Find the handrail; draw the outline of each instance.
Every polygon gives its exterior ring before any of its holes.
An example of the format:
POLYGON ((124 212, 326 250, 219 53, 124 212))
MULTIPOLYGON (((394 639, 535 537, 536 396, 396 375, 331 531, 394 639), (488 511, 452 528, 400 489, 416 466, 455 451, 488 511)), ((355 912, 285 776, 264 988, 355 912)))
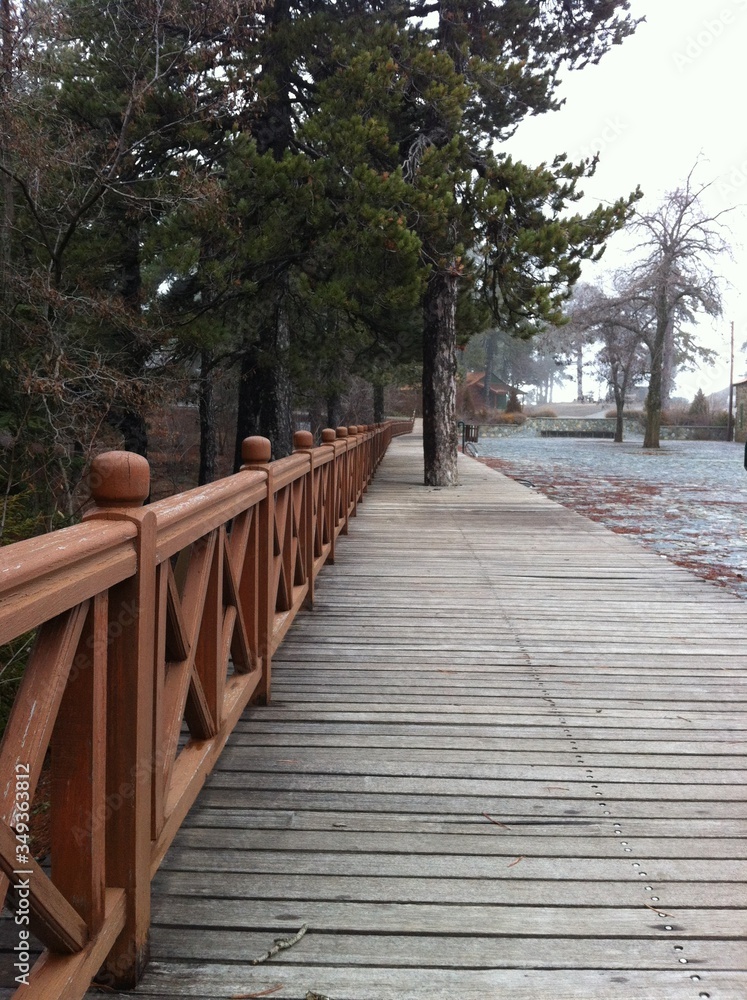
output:
POLYGON ((81 524, 0 549, 0 644, 36 629, 36 638, 0 748, 0 899, 9 891, 18 933, 17 998, 81 998, 100 969, 99 981, 118 990, 136 985, 148 961, 151 880, 248 701, 270 701, 273 656, 301 606, 312 604, 315 578, 325 562, 333 562, 339 534, 344 534, 393 436, 412 431, 412 421, 389 421, 383 424, 324 430, 318 448, 309 432, 296 433, 294 455, 271 463, 269 440, 255 437, 244 441, 242 471, 221 481, 145 506, 151 476, 145 458, 113 451, 93 460, 89 477, 93 506, 81 524), (50 832, 51 874, 32 859, 29 836, 29 807, 48 754, 51 773, 50 832), (34 964, 30 958, 32 935, 46 948, 34 964))

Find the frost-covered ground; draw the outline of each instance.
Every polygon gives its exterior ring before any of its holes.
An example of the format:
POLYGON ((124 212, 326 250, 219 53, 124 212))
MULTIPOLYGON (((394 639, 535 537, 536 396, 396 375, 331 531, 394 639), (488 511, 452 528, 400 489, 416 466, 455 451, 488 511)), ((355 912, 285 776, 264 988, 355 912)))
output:
POLYGON ((530 484, 551 498, 619 532, 635 535, 642 543, 703 577, 717 582, 743 598, 747 598, 747 472, 743 467, 744 445, 719 442, 665 441, 659 450, 643 450, 641 438, 619 445, 607 440, 581 439, 531 438, 518 435, 510 438, 479 441, 477 448, 481 460, 520 481, 530 484))

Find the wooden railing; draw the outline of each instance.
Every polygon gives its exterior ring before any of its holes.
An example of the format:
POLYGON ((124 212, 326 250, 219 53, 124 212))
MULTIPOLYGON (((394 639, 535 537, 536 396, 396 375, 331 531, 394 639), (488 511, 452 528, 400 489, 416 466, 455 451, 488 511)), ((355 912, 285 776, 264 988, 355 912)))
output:
POLYGON ((0 645, 35 630, 34 646, 0 746, 0 863, 2 890, 14 912, 18 998, 80 998, 93 978, 115 989, 135 986, 147 963, 152 877, 248 701, 270 699, 272 657, 299 609, 313 600, 315 578, 324 563, 334 561, 335 549, 393 436, 411 431, 411 421, 324 431, 318 448, 309 433, 297 432, 293 456, 270 463, 270 442, 260 437, 245 440, 242 471, 224 480, 145 506, 150 476, 147 461, 131 453, 111 452, 95 458, 89 474, 93 506, 81 524, 0 549, 0 645), (50 768, 50 870, 32 857, 29 834, 30 804, 44 767, 50 768), (34 938, 45 947, 34 962, 34 938))

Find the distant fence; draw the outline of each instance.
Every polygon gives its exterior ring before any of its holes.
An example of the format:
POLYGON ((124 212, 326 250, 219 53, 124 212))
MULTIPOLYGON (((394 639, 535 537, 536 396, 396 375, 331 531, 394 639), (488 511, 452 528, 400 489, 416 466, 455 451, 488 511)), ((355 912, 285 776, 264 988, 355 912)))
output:
POLYGON ((242 471, 221 481, 148 505, 149 469, 146 460, 130 453, 109 452, 93 460, 89 479, 95 505, 81 524, 0 549, 0 645, 35 630, 36 640, 0 746, 0 882, 15 915, 17 998, 80 998, 103 965, 102 983, 116 989, 135 986, 148 960, 151 880, 248 701, 270 698, 272 657, 299 609, 313 600, 315 578, 325 562, 334 561, 335 550, 393 436, 411 432, 412 421, 390 421, 381 425, 324 430, 319 448, 309 432, 297 432, 293 456, 270 463, 270 441, 251 437, 244 442, 242 471), (29 807, 48 754, 51 777, 50 812, 51 873, 33 859, 29 844, 29 807), (45 949, 34 963, 32 934, 45 949))

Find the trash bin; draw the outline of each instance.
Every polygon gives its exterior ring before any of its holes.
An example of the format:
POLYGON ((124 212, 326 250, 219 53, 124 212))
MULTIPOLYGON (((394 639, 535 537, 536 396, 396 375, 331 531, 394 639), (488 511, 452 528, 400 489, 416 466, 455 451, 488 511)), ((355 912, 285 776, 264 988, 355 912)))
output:
POLYGON ((465 424, 464 429, 464 441, 474 443, 478 442, 479 429, 479 425, 465 424))

